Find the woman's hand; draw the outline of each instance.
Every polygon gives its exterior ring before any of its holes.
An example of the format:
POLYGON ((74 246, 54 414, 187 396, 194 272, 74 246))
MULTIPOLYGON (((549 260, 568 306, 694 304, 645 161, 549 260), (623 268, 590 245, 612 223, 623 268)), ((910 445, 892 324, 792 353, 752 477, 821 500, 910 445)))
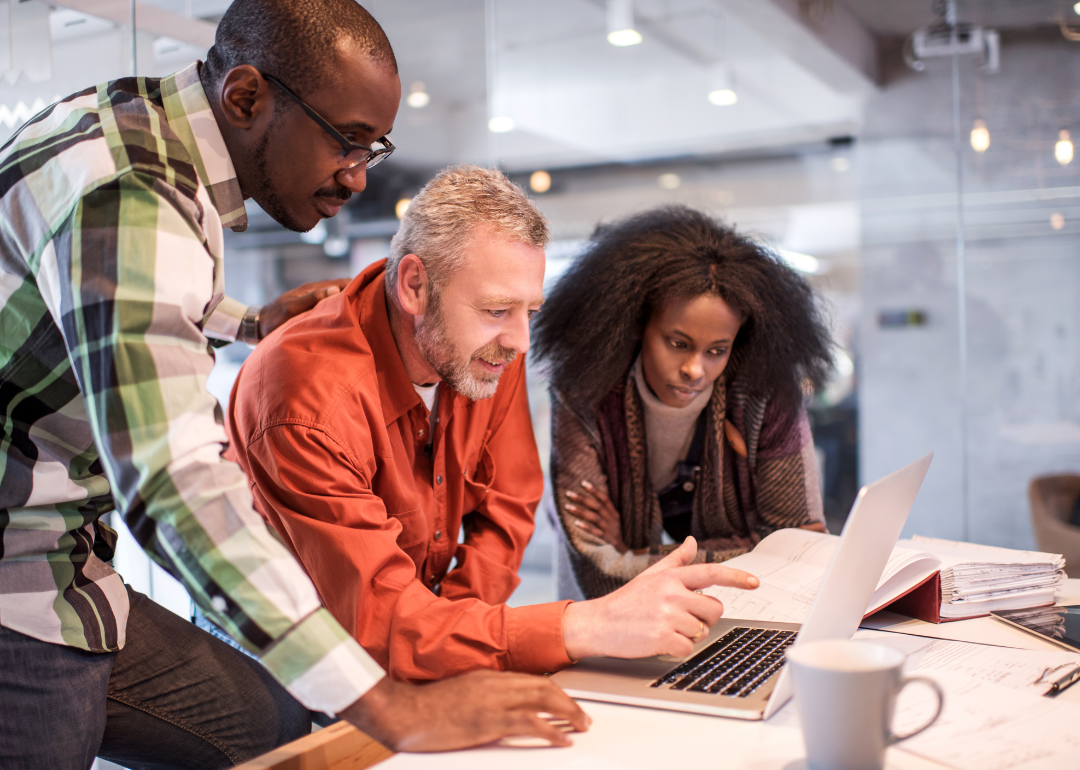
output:
POLYGON ((571 501, 565 504, 565 509, 573 518, 574 524, 586 532, 606 542, 614 547, 621 553, 625 553, 628 549, 623 539, 621 529, 621 516, 605 493, 587 481, 581 481, 581 491, 566 491, 566 497, 571 501))

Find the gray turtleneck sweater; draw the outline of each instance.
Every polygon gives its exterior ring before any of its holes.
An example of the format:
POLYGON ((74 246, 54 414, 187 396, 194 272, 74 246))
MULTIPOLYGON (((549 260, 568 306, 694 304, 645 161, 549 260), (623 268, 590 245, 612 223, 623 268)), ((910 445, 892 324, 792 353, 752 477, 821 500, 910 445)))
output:
POLYGON ((693 439, 694 430, 697 420, 711 398, 712 388, 704 389, 693 401, 681 408, 665 405, 649 388, 644 378, 641 357, 639 356, 633 367, 634 380, 642 401, 645 426, 646 452, 650 480, 653 491, 659 492, 676 480, 678 473, 678 463, 686 457, 693 439))

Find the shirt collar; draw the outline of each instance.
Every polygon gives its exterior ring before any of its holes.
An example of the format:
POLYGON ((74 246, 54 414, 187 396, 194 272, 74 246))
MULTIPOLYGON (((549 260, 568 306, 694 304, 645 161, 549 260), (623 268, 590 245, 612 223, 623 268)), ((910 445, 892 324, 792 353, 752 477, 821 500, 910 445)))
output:
POLYGON ((164 107, 169 124, 190 154, 200 181, 207 190, 224 226, 238 232, 246 230, 248 221, 241 191, 234 166, 200 80, 199 69, 201 62, 197 61, 188 67, 162 79, 161 86, 164 107))
POLYGON ((393 424, 403 415, 424 404, 409 377, 397 347, 390 324, 385 287, 385 261, 371 266, 360 275, 361 296, 359 325, 370 346, 376 366, 381 400, 386 426, 393 424))

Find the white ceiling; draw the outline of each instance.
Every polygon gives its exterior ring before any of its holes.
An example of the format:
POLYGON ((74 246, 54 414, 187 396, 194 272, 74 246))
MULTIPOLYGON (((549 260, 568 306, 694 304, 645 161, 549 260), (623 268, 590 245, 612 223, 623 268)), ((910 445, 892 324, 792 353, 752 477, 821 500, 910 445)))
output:
POLYGON ((480 1, 378 0, 367 5, 386 29, 397 53, 406 94, 412 81, 422 81, 433 100, 420 111, 403 105, 393 137, 412 163, 435 165, 458 161, 498 162, 511 169, 646 159, 800 143, 858 131, 861 94, 840 92, 788 56, 781 45, 768 40, 714 0, 637 0, 644 42, 622 49, 607 43, 603 4, 590 0, 496 0, 493 96, 488 103, 484 4, 480 1), (726 67, 740 96, 737 105, 719 108, 707 102, 707 93, 719 87, 726 67), (512 117, 515 130, 493 135, 485 129, 489 116, 512 117))
MULTIPOLYGON (((422 81, 431 97, 430 105, 416 111, 403 103, 393 136, 401 150, 395 161, 416 167, 435 167, 459 161, 499 163, 510 170, 653 159, 808 143, 858 131, 863 92, 854 91, 806 65, 802 44, 813 44, 812 34, 771 36, 761 28, 760 12, 752 18, 745 14, 746 0, 637 0, 635 11, 644 42, 621 49, 607 43, 604 0, 494 0, 494 47, 487 47, 485 0, 371 0, 365 5, 384 26, 398 56, 406 96, 413 81, 422 81), (707 102, 707 94, 729 80, 740 96, 734 106, 718 107, 707 102), (486 122, 495 114, 513 118, 516 129, 500 134, 489 133, 486 122)), ((118 25, 59 8, 51 14, 53 74, 49 81, 32 83, 26 78, 0 86, 1 103, 47 101, 96 81, 130 74, 130 47, 118 25)), ((139 74, 164 74, 205 53, 199 47, 144 35, 140 45, 139 74)), ((228 0, 140 0, 173 14, 215 20, 228 7, 228 0)), ((750 0, 759 7, 771 6, 770 0, 750 0)))
MULTIPOLYGON (((485 0, 368 0, 365 5, 385 27, 399 59, 404 97, 414 81, 423 81, 432 101, 421 110, 402 104, 393 138, 401 149, 393 162, 425 169, 463 161, 498 163, 511 170, 707 155, 817 143, 833 136, 859 133, 863 99, 874 86, 864 73, 833 52, 809 24, 799 23, 796 0, 636 0, 635 9, 643 43, 621 49, 607 43, 604 0, 492 0, 494 45, 488 48, 485 0), (738 104, 716 107, 705 98, 727 78, 737 90, 738 104), (516 127, 508 133, 492 134, 486 124, 494 115, 512 118, 516 127)), ((58 8, 52 15, 52 77, 43 82, 8 74, 0 86, 0 104, 9 109, 66 94, 93 82, 130 73, 130 45, 117 25, 58 8)), ((933 20, 932 0, 810 0, 808 9, 827 9, 831 20, 842 14, 876 35, 901 34, 933 20)), ((1065 0, 961 0, 962 17, 1006 27, 1045 23, 1065 0)), ((164 74, 206 53, 199 47, 144 35, 140 43, 140 74, 164 74)), ((230 0, 139 0, 172 14, 217 20, 230 0)))

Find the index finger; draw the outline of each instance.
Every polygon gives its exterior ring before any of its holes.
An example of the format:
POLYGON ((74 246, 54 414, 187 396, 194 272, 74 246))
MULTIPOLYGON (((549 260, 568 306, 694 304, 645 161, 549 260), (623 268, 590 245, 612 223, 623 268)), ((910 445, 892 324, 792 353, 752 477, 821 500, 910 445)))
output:
POLYGON ((608 496, 598 487, 587 480, 583 480, 580 485, 590 494, 600 502, 610 502, 608 496))
POLYGON ((551 718, 566 721, 575 731, 585 732, 591 724, 591 719, 586 715, 581 706, 550 680, 529 675, 514 674, 510 677, 502 678, 503 682, 511 687, 508 700, 502 708, 507 712, 519 710, 534 714, 538 712, 546 714, 551 718))
POLYGON ((321 300, 340 293, 341 289, 335 285, 330 285, 332 286, 321 287, 312 291, 311 293, 316 299, 321 300))
POLYGON ((756 589, 760 583, 757 577, 745 571, 718 564, 696 564, 671 569, 671 574, 678 578, 688 590, 696 590, 715 585, 731 587, 747 590, 756 589))
POLYGON ((592 720, 586 714, 579 704, 571 698, 562 690, 552 683, 544 682, 548 685, 541 694, 542 711, 551 717, 565 720, 577 732, 587 732, 592 720))

